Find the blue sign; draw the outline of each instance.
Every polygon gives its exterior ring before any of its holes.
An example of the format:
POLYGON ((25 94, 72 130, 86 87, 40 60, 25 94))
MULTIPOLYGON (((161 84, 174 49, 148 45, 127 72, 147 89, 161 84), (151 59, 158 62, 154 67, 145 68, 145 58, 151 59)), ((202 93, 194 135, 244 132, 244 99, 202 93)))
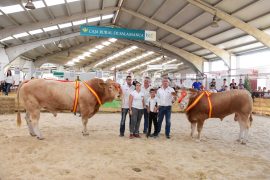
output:
POLYGON ((80 26, 80 35, 83 36, 89 36, 104 37, 113 38, 141 40, 152 41, 156 41, 156 32, 154 31, 141 30, 133 29, 119 28, 107 27, 93 26, 89 26, 84 25, 80 26))

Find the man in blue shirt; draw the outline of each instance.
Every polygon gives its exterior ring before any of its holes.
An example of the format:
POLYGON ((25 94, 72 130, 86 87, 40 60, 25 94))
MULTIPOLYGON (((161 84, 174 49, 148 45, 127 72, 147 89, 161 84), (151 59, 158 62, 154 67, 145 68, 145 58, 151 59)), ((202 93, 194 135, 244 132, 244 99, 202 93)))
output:
POLYGON ((197 81, 199 80, 197 78, 196 81, 192 84, 192 88, 198 90, 199 91, 200 90, 202 85, 201 82, 197 81))

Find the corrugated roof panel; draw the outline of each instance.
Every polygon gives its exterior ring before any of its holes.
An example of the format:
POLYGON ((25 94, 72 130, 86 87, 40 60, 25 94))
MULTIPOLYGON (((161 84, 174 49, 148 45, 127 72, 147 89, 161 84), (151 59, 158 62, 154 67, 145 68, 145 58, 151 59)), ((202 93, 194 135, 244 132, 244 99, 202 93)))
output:
POLYGON ((56 17, 60 17, 65 16, 67 15, 66 11, 65 7, 66 8, 64 4, 60 4, 62 5, 50 6, 49 8, 54 16, 56 17))
POLYGON ((163 2, 165 0, 156 0, 154 1, 145 1, 145 3, 143 7, 141 8, 140 13, 144 15, 149 17, 153 14, 155 13, 155 12, 163 2))

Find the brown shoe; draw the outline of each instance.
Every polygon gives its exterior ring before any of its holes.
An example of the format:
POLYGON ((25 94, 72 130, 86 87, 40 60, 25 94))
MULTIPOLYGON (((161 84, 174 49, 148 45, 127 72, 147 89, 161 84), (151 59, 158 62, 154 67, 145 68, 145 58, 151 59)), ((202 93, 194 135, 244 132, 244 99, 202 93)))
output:
POLYGON ((132 139, 134 138, 134 135, 132 134, 130 134, 129 138, 132 139))
POLYGON ((138 138, 142 138, 141 137, 139 134, 134 134, 134 137, 138 138))

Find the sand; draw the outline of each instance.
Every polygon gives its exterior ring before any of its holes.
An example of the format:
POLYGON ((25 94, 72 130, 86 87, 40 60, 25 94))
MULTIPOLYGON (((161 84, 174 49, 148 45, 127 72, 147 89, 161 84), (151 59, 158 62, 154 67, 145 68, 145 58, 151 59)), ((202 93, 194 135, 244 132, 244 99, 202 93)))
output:
POLYGON ((172 122, 171 139, 167 140, 164 136, 164 123, 160 137, 156 139, 148 139, 144 137, 140 139, 129 139, 127 131, 124 138, 119 137, 119 124, 120 114, 97 114, 90 121, 88 125, 91 134, 85 138, 81 133, 82 127, 80 117, 67 113, 61 113, 55 118, 52 114, 46 113, 42 113, 40 123, 40 127, 46 140, 40 141, 33 137, 29 136, 25 121, 20 128, 16 127, 15 122, 15 114, 11 115, 0 115, 0 180, 11 179, 9 180, 23 179, 27 180, 34 179, 43 180, 56 179, 68 179, 72 180, 77 179, 146 179, 270 179, 270 118, 264 117, 254 116, 254 122, 251 129, 249 141, 247 145, 242 145, 236 142, 238 136, 239 128, 238 124, 232 120, 234 116, 229 116, 222 121, 215 119, 208 120, 205 125, 203 131, 202 142, 197 142, 189 137, 190 129, 190 125, 184 114, 172 114, 172 122))

